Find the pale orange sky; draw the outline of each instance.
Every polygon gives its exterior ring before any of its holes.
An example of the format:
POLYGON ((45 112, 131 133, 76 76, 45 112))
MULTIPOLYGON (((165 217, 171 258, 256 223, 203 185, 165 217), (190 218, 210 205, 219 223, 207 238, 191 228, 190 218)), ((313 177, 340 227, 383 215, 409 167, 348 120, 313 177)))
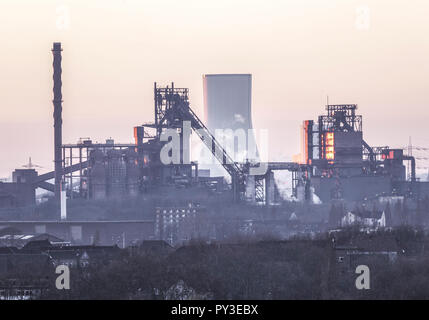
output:
POLYGON ((270 136, 270 155, 272 159, 290 160, 293 153, 299 152, 300 126, 303 119, 316 119, 324 110, 327 94, 331 103, 357 103, 364 118, 364 138, 372 145, 406 146, 410 135, 415 145, 429 147, 427 130, 429 99, 429 2, 425 0, 373 0, 369 1, 337 0, 211 0, 95 0, 50 1, 37 0, 0 0, 0 15, 0 177, 7 177, 13 169, 27 162, 29 156, 46 171, 53 169, 52 67, 51 42, 60 41, 63 46, 63 143, 75 143, 81 136, 100 141, 112 136, 117 142, 132 142, 132 126, 153 120, 153 81, 165 84, 174 81, 178 87, 190 87, 192 107, 202 116, 202 73, 251 73, 253 77, 253 119, 255 128, 268 128, 270 136), (369 11, 369 24, 359 24, 366 7, 369 11))

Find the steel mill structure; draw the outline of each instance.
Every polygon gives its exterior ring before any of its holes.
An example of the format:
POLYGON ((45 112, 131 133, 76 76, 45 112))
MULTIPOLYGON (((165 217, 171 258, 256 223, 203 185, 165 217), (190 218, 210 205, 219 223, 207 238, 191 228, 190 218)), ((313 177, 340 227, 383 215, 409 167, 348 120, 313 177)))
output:
POLYGON ((363 139, 362 122, 362 116, 356 114, 357 104, 347 105, 326 105, 327 114, 318 116, 318 121, 306 120, 303 124, 302 145, 301 152, 302 158, 300 162, 308 166, 308 169, 299 181, 301 188, 296 188, 295 192, 301 191, 304 198, 309 199, 310 185, 322 201, 327 201, 337 199, 346 199, 350 201, 356 201, 380 195, 405 195, 417 197, 428 194, 428 184, 416 181, 416 165, 414 157, 405 155, 402 149, 392 149, 387 146, 379 147, 372 147, 363 139), (406 179, 405 161, 409 162, 411 167, 410 180, 406 179))
POLYGON ((429 194, 429 183, 416 180, 416 165, 414 157, 404 154, 403 150, 386 147, 373 147, 364 140, 362 126, 362 116, 357 114, 357 104, 326 105, 326 114, 320 115, 316 121, 310 120, 304 121, 302 129, 302 148, 300 158, 293 162, 274 162, 260 163, 243 159, 236 161, 234 155, 227 152, 224 145, 214 137, 213 127, 222 126, 223 117, 226 123, 234 116, 241 118, 244 130, 252 128, 251 117, 251 75, 204 75, 205 106, 211 127, 207 126, 191 108, 188 88, 177 88, 173 83, 164 87, 154 83, 154 121, 134 127, 134 143, 118 144, 111 138, 102 143, 95 143, 89 138, 81 139, 77 144, 62 144, 62 118, 61 43, 53 43, 53 61, 54 153, 54 171, 39 175, 34 169, 17 169, 13 175, 13 183, 0 182, 0 208, 35 205, 35 188, 42 188, 54 193, 56 201, 60 201, 60 192, 65 188, 68 198, 101 199, 114 197, 135 196, 149 192, 158 186, 170 185, 182 188, 197 186, 229 193, 236 202, 273 205, 280 199, 274 177, 274 171, 285 170, 292 172, 292 192, 297 201, 312 202, 316 196, 323 202, 341 199, 348 201, 357 201, 380 195, 397 195, 419 198, 429 194), (230 177, 228 184, 223 176, 212 176, 197 166, 198 162, 190 162, 190 141, 186 130, 193 130, 230 177), (163 148, 170 141, 163 136, 170 128, 179 133, 180 147, 178 161, 171 163, 162 163, 160 155, 163 148), (242 98, 235 96, 228 86, 229 80, 242 85, 242 98), (257 166, 266 168, 262 173, 252 174, 252 169, 257 166), (407 180, 405 163, 409 163, 410 172, 407 180), (216 115, 221 104, 230 104, 216 115), (236 110, 231 110, 233 105, 241 106, 236 110))

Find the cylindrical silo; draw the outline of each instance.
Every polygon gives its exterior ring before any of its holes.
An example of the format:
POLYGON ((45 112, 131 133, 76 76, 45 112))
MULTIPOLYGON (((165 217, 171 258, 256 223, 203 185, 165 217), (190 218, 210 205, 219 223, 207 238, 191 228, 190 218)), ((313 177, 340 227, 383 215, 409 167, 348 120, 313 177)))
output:
POLYGON ((123 155, 121 150, 112 149, 107 151, 108 171, 107 187, 108 197, 119 197, 125 195, 126 187, 126 166, 123 155))
MULTIPOLYGON (((251 93, 252 89, 252 74, 207 74, 203 76, 205 123, 212 134, 219 138, 219 135, 215 133, 223 132, 223 145, 234 161, 243 162, 248 158, 254 158, 251 153, 247 152, 251 146, 255 141, 252 133, 249 140, 249 131, 252 127, 251 93), (235 152, 230 152, 232 147, 235 152), (243 144, 243 134, 245 139, 243 144), (229 135, 232 131, 233 136, 229 135)), ((224 174, 219 165, 209 166, 211 171, 211 176, 215 176, 224 174)))
POLYGON ((136 148, 131 148, 127 149, 125 154, 126 168, 126 181, 127 186, 126 188, 129 195, 133 196, 138 195, 139 191, 139 173, 138 158, 138 154, 135 149, 136 148))
POLYGON ((103 152, 99 149, 91 150, 90 156, 90 160, 89 177, 91 197, 94 199, 102 199, 106 198, 106 174, 105 159, 104 161, 105 156, 103 152))

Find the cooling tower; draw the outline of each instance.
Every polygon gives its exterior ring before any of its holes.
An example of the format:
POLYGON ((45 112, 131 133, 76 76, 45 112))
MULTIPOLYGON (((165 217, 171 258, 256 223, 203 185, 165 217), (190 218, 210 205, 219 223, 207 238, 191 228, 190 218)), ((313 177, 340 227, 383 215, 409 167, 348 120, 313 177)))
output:
MULTIPOLYGON (((217 129, 232 129, 235 133, 237 129, 243 129, 245 134, 246 141, 244 145, 238 142, 239 139, 236 135, 232 143, 236 151, 229 155, 236 161, 242 162, 248 158, 247 149, 249 144, 248 137, 248 130, 252 128, 251 105, 252 74, 208 74, 203 76, 204 103, 205 117, 205 124, 214 135, 217 129)), ((212 172, 211 176, 223 174, 219 170, 210 166, 212 172)), ((254 139, 252 134, 251 138, 254 144, 254 139)), ((228 143, 226 138, 223 143, 228 143)))

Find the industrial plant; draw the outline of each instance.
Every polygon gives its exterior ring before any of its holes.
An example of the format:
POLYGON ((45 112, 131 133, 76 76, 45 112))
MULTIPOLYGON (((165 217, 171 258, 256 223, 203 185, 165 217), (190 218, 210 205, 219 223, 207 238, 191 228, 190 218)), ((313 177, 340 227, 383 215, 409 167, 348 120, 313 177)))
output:
MULTIPOLYGON (((245 137, 245 150, 238 150, 237 136, 232 137, 233 151, 225 146, 225 139, 220 139, 215 131, 219 129, 243 130, 247 133, 253 129, 251 104, 252 78, 251 74, 208 74, 203 76, 205 119, 201 119, 193 109, 187 88, 177 87, 174 82, 164 87, 154 82, 153 95, 153 121, 130 128, 134 133, 134 141, 127 144, 118 144, 111 137, 101 144, 85 137, 76 143, 65 143, 62 139, 62 43, 53 43, 53 70, 54 171, 39 174, 35 168, 15 169, 12 182, 0 182, 0 228, 14 228, 28 234, 51 234, 65 241, 80 244, 92 244, 95 238, 104 245, 118 244, 124 247, 141 240, 164 240, 174 245, 197 238, 217 240, 236 234, 275 234, 284 238, 299 233, 324 231, 340 226, 347 213, 364 214, 369 211, 384 211, 386 204, 407 203, 410 212, 408 223, 418 223, 418 203, 429 196, 429 182, 420 181, 416 176, 416 159, 400 149, 372 145, 364 137, 362 117, 356 104, 327 105, 317 120, 303 121, 301 136, 301 153, 291 161, 271 162, 259 156, 259 144, 252 158, 246 151, 257 142, 252 133, 245 137), (92 215, 88 207, 97 207, 102 211, 113 203, 124 200, 135 205, 133 210, 142 214, 121 216, 119 207, 116 215, 92 215), (191 160, 190 134, 191 130, 217 162, 209 165, 191 160), (290 172, 291 194, 286 199, 280 190, 279 182, 275 175, 278 170, 290 172), (36 203, 36 191, 39 187, 50 194, 43 203, 36 203), (343 209, 337 217, 332 217, 332 207, 343 209), (167 149, 166 155, 171 161, 167 163, 163 160, 163 151, 167 149), (177 144, 173 143, 172 131, 177 133, 177 144)), ((383 225, 395 224, 394 217, 383 225)))

